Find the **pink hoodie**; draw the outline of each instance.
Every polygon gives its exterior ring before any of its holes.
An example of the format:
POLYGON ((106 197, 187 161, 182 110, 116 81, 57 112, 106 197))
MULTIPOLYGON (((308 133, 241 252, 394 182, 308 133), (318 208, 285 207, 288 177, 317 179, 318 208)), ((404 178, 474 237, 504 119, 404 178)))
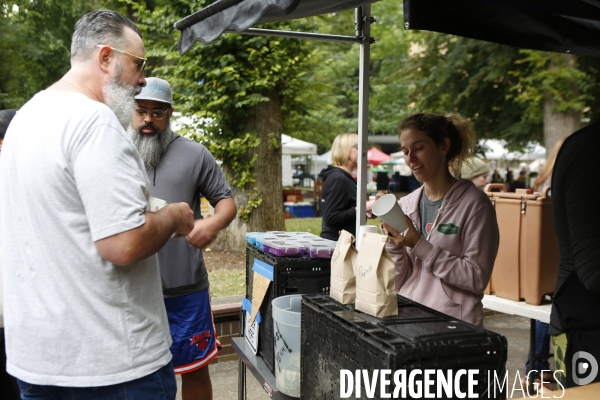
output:
MULTIPOLYGON (((386 248, 396 265, 396 291, 401 295, 456 318, 482 327, 483 315, 481 299, 491 275, 499 244, 499 233, 495 211, 488 197, 469 180, 460 179, 446 194, 427 239, 422 237, 413 248, 398 246, 389 240, 386 248)), ((410 217, 418 231, 422 231, 419 210, 419 202, 423 191, 422 187, 409 195, 400 199, 399 203, 403 211, 410 217)))

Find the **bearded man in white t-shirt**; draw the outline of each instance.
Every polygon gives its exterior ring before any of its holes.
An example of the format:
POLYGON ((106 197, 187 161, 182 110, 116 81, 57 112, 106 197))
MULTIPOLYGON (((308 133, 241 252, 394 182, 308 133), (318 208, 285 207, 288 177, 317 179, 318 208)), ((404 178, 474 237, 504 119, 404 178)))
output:
POLYGON ((85 15, 76 24, 72 42, 71 69, 57 82, 34 96, 13 119, 3 144, 0 166, 0 239, 3 250, 5 321, 8 372, 17 378, 24 399, 86 398, 113 399, 125 391, 128 399, 174 399, 176 390, 169 346, 171 341, 161 291, 161 282, 155 253, 169 240, 180 240, 192 230, 194 222, 193 212, 186 203, 173 203, 156 212, 149 212, 149 183, 142 161, 124 129, 131 124, 135 95, 144 85, 144 47, 137 26, 116 11, 100 10, 85 15))

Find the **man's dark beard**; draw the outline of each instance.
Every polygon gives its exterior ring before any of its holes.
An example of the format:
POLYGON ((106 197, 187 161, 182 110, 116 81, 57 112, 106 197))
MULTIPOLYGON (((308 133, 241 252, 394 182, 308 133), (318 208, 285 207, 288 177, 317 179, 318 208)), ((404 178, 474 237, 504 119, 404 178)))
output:
POLYGON ((161 132, 156 125, 149 123, 140 125, 137 130, 130 126, 128 130, 130 137, 137 149, 144 164, 147 169, 155 167, 159 164, 162 155, 168 147, 171 140, 172 132, 171 127, 169 122, 165 130, 161 132), (147 127, 152 127, 157 133, 153 135, 144 135, 141 130, 147 127))

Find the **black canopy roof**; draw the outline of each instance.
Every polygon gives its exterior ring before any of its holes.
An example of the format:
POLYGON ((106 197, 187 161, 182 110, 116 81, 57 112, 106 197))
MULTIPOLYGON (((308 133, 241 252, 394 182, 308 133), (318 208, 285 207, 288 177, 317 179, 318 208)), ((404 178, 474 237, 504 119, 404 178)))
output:
POLYGON ((591 0, 419 0, 404 0, 405 29, 420 29, 446 33, 525 48, 547 51, 595 56, 600 56, 600 1, 591 0))
MULTIPOLYGON (((596 56, 600 56, 600 0, 404 0, 405 28, 435 31, 531 49, 596 56)), ((206 45, 215 40, 227 30, 238 32, 246 30, 257 24, 300 18, 350 9, 379 0, 219 0, 209 6, 176 22, 175 27, 183 32, 178 46, 181 55, 189 50, 197 40, 206 45)))
POLYGON ((219 38, 227 30, 238 32, 246 30, 257 24, 295 19, 329 13, 337 12, 358 7, 362 5, 375 2, 380 0, 219 0, 209 6, 175 23, 175 28, 181 30, 182 34, 178 46, 179 51, 181 55, 189 50, 197 40, 206 45, 219 38))

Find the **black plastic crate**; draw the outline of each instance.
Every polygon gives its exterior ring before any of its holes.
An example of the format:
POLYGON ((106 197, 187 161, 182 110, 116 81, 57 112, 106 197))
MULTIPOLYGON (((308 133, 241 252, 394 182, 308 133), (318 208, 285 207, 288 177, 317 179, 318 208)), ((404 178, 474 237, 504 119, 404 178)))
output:
MULTIPOLYGON (((302 301, 301 364, 301 399, 340 399, 340 370, 367 370, 371 372, 376 369, 406 370, 408 375, 412 369, 427 369, 444 370, 475 369, 479 370, 476 392, 479 398, 504 399, 507 394, 497 389, 488 391, 488 370, 493 382, 494 370, 499 378, 504 377, 508 346, 506 338, 498 334, 458 320, 398 295, 398 317, 376 318, 355 310, 353 305, 344 305, 325 295, 306 295, 302 301)), ((361 398, 366 398, 365 384, 361 383, 361 398)), ((377 399, 381 390, 378 383, 375 391, 377 399)), ((350 398, 356 398, 354 392, 350 398)))
MULTIPOLYGON (((246 297, 251 300, 252 296, 253 273, 252 268, 255 258, 273 267, 273 280, 261 305, 260 310, 262 321, 259 326, 258 355, 262 358, 269 369, 274 373, 274 344, 272 310, 271 301, 279 296, 295 294, 329 294, 331 259, 314 259, 307 257, 300 257, 292 258, 275 256, 258 249, 254 246, 247 245, 246 252, 246 297)), ((245 314, 241 313, 241 332, 244 332, 245 314)))

